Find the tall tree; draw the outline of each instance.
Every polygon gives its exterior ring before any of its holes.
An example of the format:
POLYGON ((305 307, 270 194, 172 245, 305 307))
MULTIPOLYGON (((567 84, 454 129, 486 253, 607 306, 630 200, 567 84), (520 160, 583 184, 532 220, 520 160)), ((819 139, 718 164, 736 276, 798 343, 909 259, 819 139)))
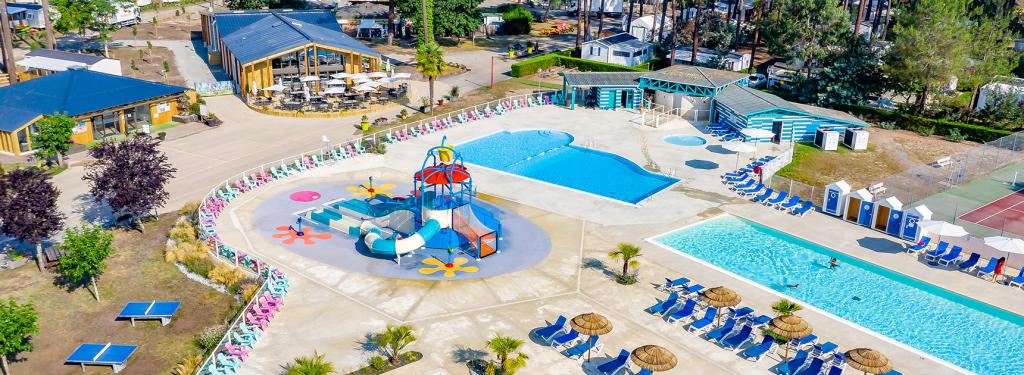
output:
POLYGON ((658 23, 658 42, 663 41, 664 36, 665 24, 667 14, 668 10, 668 4, 670 0, 662 0, 661 13, 660 21, 658 23))
POLYGON ((916 90, 917 99, 915 107, 918 114, 923 112, 930 96, 934 90, 949 82, 952 76, 958 72, 965 62, 964 55, 969 31, 966 27, 967 22, 964 12, 966 5, 965 0, 918 0, 897 12, 896 23, 893 27, 892 45, 886 70, 892 78, 897 80, 906 87, 916 90))
POLYGON ((38 315, 32 304, 19 304, 11 297, 6 303, 0 302, 0 364, 5 374, 12 375, 7 360, 8 356, 15 356, 19 353, 33 350, 33 345, 30 339, 32 335, 39 332, 38 321, 38 315))
POLYGON ((57 209, 57 202, 60 192, 51 184, 49 174, 35 168, 13 170, 0 176, 0 233, 34 245, 38 270, 43 271, 42 241, 58 232, 63 225, 64 215, 57 209))
MULTIPOLYGON (((468 35, 477 29, 482 22, 479 9, 482 0, 428 0, 426 5, 428 10, 426 20, 431 34, 430 39, 442 36, 453 37, 460 37, 468 35)), ((422 0, 396 0, 396 11, 402 18, 412 20, 414 30, 418 30, 417 37, 419 42, 423 42, 424 19, 423 4, 422 0)))
POLYGON ((733 38, 732 46, 734 47, 740 43, 741 35, 741 31, 745 16, 745 0, 736 0, 736 23, 735 34, 733 38))
POLYGON ((444 52, 436 42, 429 42, 421 45, 417 48, 416 58, 417 68, 422 75, 428 78, 429 84, 429 95, 430 101, 429 110, 432 114, 435 100, 434 87, 436 78, 440 76, 447 64, 444 60, 444 52))
POLYGON ((96 281, 106 268, 106 260, 111 254, 113 250, 112 245, 113 235, 98 225, 85 224, 79 227, 65 229, 65 239, 60 246, 66 255, 60 258, 58 269, 66 281, 74 285, 81 285, 87 282, 92 286, 96 300, 100 302, 100 295, 96 281))
POLYGON ((781 6, 777 19, 767 21, 762 30, 769 52, 773 55, 783 57, 789 60, 797 60, 804 63, 808 77, 825 57, 848 46, 849 24, 849 16, 836 0, 788 0, 781 6))
POLYGON ((52 20, 50 14, 50 9, 49 0, 41 0, 40 4, 42 8, 44 21, 44 28, 46 36, 47 46, 48 49, 56 49, 56 45, 55 41, 54 32, 52 25, 52 20))
POLYGON ((977 102, 981 87, 998 75, 1009 75, 1016 68, 1021 54, 1010 48, 1016 37, 1010 29, 1010 19, 1002 15, 996 15, 989 17, 978 14, 979 19, 972 24, 970 35, 967 47, 967 52, 971 59, 970 69, 966 69, 965 83, 969 84, 972 90, 972 94, 968 109, 973 110, 977 102))
POLYGON ((625 30, 628 34, 631 30, 631 25, 634 18, 634 5, 637 0, 628 0, 629 2, 628 13, 627 11, 625 26, 625 30))
POLYGON ((859 3, 858 10, 854 19, 854 28, 853 35, 854 39, 860 39, 860 30, 864 15, 866 5, 869 0, 858 0, 859 3))
POLYGON ((857 39, 851 47, 847 48, 834 59, 828 61, 815 78, 804 78, 799 80, 793 85, 794 93, 801 101, 813 103, 825 107, 835 107, 841 105, 865 105, 869 98, 880 94, 886 89, 881 57, 867 43, 864 39, 857 39))
POLYGON ((396 32, 394 23, 395 19, 395 0, 388 0, 388 13, 387 38, 387 42, 389 46, 393 45, 393 40, 395 32, 396 32))
POLYGON ((75 119, 65 114, 56 113, 52 115, 45 116, 35 124, 38 132, 31 137, 32 144, 36 150, 36 155, 45 159, 48 165, 55 160, 57 165, 61 165, 63 157, 70 149, 71 145, 70 141, 76 123, 75 119))
POLYGON ((97 202, 106 202, 115 213, 126 215, 129 220, 144 231, 144 225, 140 219, 163 206, 169 195, 165 188, 177 170, 170 165, 165 154, 157 148, 158 141, 146 135, 139 135, 119 143, 104 143, 90 150, 88 154, 97 160, 87 168, 83 179, 88 182, 93 200, 97 202))
POLYGON ((413 331, 413 326, 407 325, 395 326, 389 323, 386 327, 385 331, 377 335, 375 340, 377 344, 393 364, 398 364, 401 359, 402 351, 417 339, 413 331))
POLYGON ((18 82, 17 72, 13 52, 13 42, 11 34, 12 29, 10 24, 5 1, 0 1, 0 49, 2 49, 4 67, 9 77, 9 82, 13 84, 18 82))
POLYGON ((752 46, 750 64, 748 67, 748 73, 754 73, 754 68, 758 47, 761 42, 761 29, 763 22, 762 22, 765 4, 766 0, 754 0, 755 13, 754 16, 755 18, 753 22, 755 27, 753 40, 752 41, 752 46))

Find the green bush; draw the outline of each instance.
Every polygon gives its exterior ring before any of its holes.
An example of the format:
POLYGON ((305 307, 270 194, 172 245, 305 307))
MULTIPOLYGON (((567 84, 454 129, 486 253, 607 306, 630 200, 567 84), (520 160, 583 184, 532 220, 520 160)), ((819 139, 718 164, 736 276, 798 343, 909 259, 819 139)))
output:
POLYGON ((936 127, 932 126, 933 127, 922 127, 915 129, 916 132, 921 135, 927 137, 929 137, 935 134, 936 127))
POLYGON ((948 140, 954 142, 961 142, 965 140, 966 140, 966 136, 962 135, 958 128, 952 128, 948 130, 947 138, 948 140))
POLYGON ((995 140, 1014 133, 1012 131, 959 122, 926 118, 918 116, 903 114, 877 108, 862 106, 839 106, 838 109, 860 116, 875 123, 884 122, 892 122, 900 128, 924 134, 928 132, 950 134, 951 129, 956 129, 958 133, 966 139, 978 142, 986 142, 995 140))
POLYGON ((214 349, 220 341, 226 332, 225 327, 217 325, 219 326, 209 326, 203 329, 196 337, 194 343, 198 349, 199 349, 204 353, 209 353, 209 351, 214 349))
POLYGON ((383 356, 379 355, 375 355, 370 358, 370 367, 376 370, 380 371, 384 370, 390 366, 390 364, 387 359, 383 356))
POLYGON ((515 35, 528 34, 530 31, 530 27, 533 20, 533 14, 527 9, 520 5, 514 5, 507 7, 503 13, 503 22, 500 28, 500 32, 505 35, 515 35))
POLYGON ((612 72, 645 72, 649 70, 642 66, 630 67, 622 65, 606 63, 582 59, 569 56, 569 51, 558 51, 524 60, 514 64, 511 67, 511 75, 514 77, 521 77, 534 74, 539 70, 545 69, 555 66, 560 66, 570 68, 575 68, 581 71, 612 72))
POLYGON ((201 258, 197 259, 193 258, 194 259, 187 259, 181 262, 187 270, 191 272, 199 275, 204 277, 208 277, 209 273, 215 266, 214 262, 207 258, 201 258))

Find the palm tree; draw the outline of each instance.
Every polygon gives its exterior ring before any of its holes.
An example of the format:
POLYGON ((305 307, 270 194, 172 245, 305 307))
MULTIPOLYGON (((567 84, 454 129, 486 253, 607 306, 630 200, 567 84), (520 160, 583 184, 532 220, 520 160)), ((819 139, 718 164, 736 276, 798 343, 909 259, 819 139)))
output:
POLYGON ((501 366, 502 374, 511 375, 526 366, 526 362, 529 357, 524 353, 519 352, 520 347, 524 344, 523 340, 505 336, 498 332, 494 337, 487 342, 486 346, 496 355, 498 364, 501 366))
POLYGON ((623 264, 621 277, 625 278, 628 275, 629 267, 636 267, 639 265, 639 261, 635 258, 641 256, 641 249, 635 245, 627 243, 620 243, 615 251, 609 252, 608 256, 613 259, 617 260, 621 259, 623 264))
POLYGON ((435 80, 443 71, 446 64, 444 60, 444 52, 436 42, 431 41, 424 44, 421 44, 417 50, 416 57, 417 68, 422 75, 428 78, 429 84, 429 96, 430 100, 429 109, 432 114, 434 106, 434 86, 435 80))
POLYGON ((312 357, 299 357, 295 358, 294 362, 288 364, 284 366, 286 375, 324 375, 336 373, 336 369, 331 362, 325 360, 325 356, 314 351, 312 357))
POLYGON ((376 343, 389 358, 392 364, 396 365, 400 362, 402 351, 409 345, 417 339, 413 332, 413 327, 409 325, 396 326, 388 324, 384 332, 376 336, 376 343))
POLYGON ((792 315, 796 312, 802 310, 802 306, 794 302, 790 301, 786 299, 782 299, 772 305, 772 309, 776 314, 780 316, 787 315, 792 315))

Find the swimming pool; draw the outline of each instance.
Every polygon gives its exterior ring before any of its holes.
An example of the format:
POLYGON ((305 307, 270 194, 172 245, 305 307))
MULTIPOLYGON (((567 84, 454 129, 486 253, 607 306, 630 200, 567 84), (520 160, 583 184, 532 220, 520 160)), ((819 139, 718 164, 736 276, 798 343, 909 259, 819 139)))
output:
POLYGON ((704 138, 699 136, 691 135, 676 134, 672 135, 664 136, 663 140, 667 143, 674 145, 688 147, 705 145, 708 141, 704 138))
POLYGON ((617 155, 570 145, 574 138, 569 133, 551 130, 523 130, 514 132, 502 131, 459 145, 457 149, 467 162, 494 169, 634 204, 675 183, 677 179, 648 172, 628 160, 617 155))
MULTIPOLYGON (((704 261, 886 336, 904 344, 979 374, 1020 374, 1024 369, 1024 317, 969 298, 744 219, 726 215, 656 237, 652 241, 704 261), (836 257, 841 265, 833 271, 826 266, 831 257, 836 257), (798 288, 786 287, 793 284, 801 284, 798 288)), ((830 332, 816 332, 819 336, 827 338, 830 332)))

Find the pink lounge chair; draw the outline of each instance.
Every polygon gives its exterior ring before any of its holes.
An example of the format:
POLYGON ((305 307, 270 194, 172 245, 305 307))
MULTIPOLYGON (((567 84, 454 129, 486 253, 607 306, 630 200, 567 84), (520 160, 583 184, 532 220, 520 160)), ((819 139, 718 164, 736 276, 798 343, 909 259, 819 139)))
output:
POLYGON ((256 317, 260 317, 265 318, 268 320, 272 318, 276 315, 277 311, 276 309, 270 309, 264 308, 255 304, 250 306, 249 312, 253 313, 256 317))
POLYGON ((244 360, 247 358, 248 354, 246 346, 233 344, 229 342, 224 345, 226 353, 244 360))
POLYGON ((359 154, 356 149, 351 145, 353 144, 347 144, 346 146, 346 150, 352 158, 353 157, 360 155, 359 154))
POLYGON ((261 330, 265 330, 269 325, 269 319, 255 315, 251 312, 246 312, 245 316, 246 322, 255 326, 261 330))
POLYGON ((249 191, 249 189, 247 185, 243 183, 242 182, 241 180, 237 180, 233 182, 235 186, 240 192, 244 193, 249 191))
POLYGON ((274 306, 279 306, 283 304, 283 300, 278 298, 274 296, 268 291, 264 291, 260 298, 264 300, 269 304, 276 305, 274 306))
POLYGON ((313 169, 317 167, 311 158, 307 156, 303 156, 303 162, 306 166, 309 169, 313 169))

